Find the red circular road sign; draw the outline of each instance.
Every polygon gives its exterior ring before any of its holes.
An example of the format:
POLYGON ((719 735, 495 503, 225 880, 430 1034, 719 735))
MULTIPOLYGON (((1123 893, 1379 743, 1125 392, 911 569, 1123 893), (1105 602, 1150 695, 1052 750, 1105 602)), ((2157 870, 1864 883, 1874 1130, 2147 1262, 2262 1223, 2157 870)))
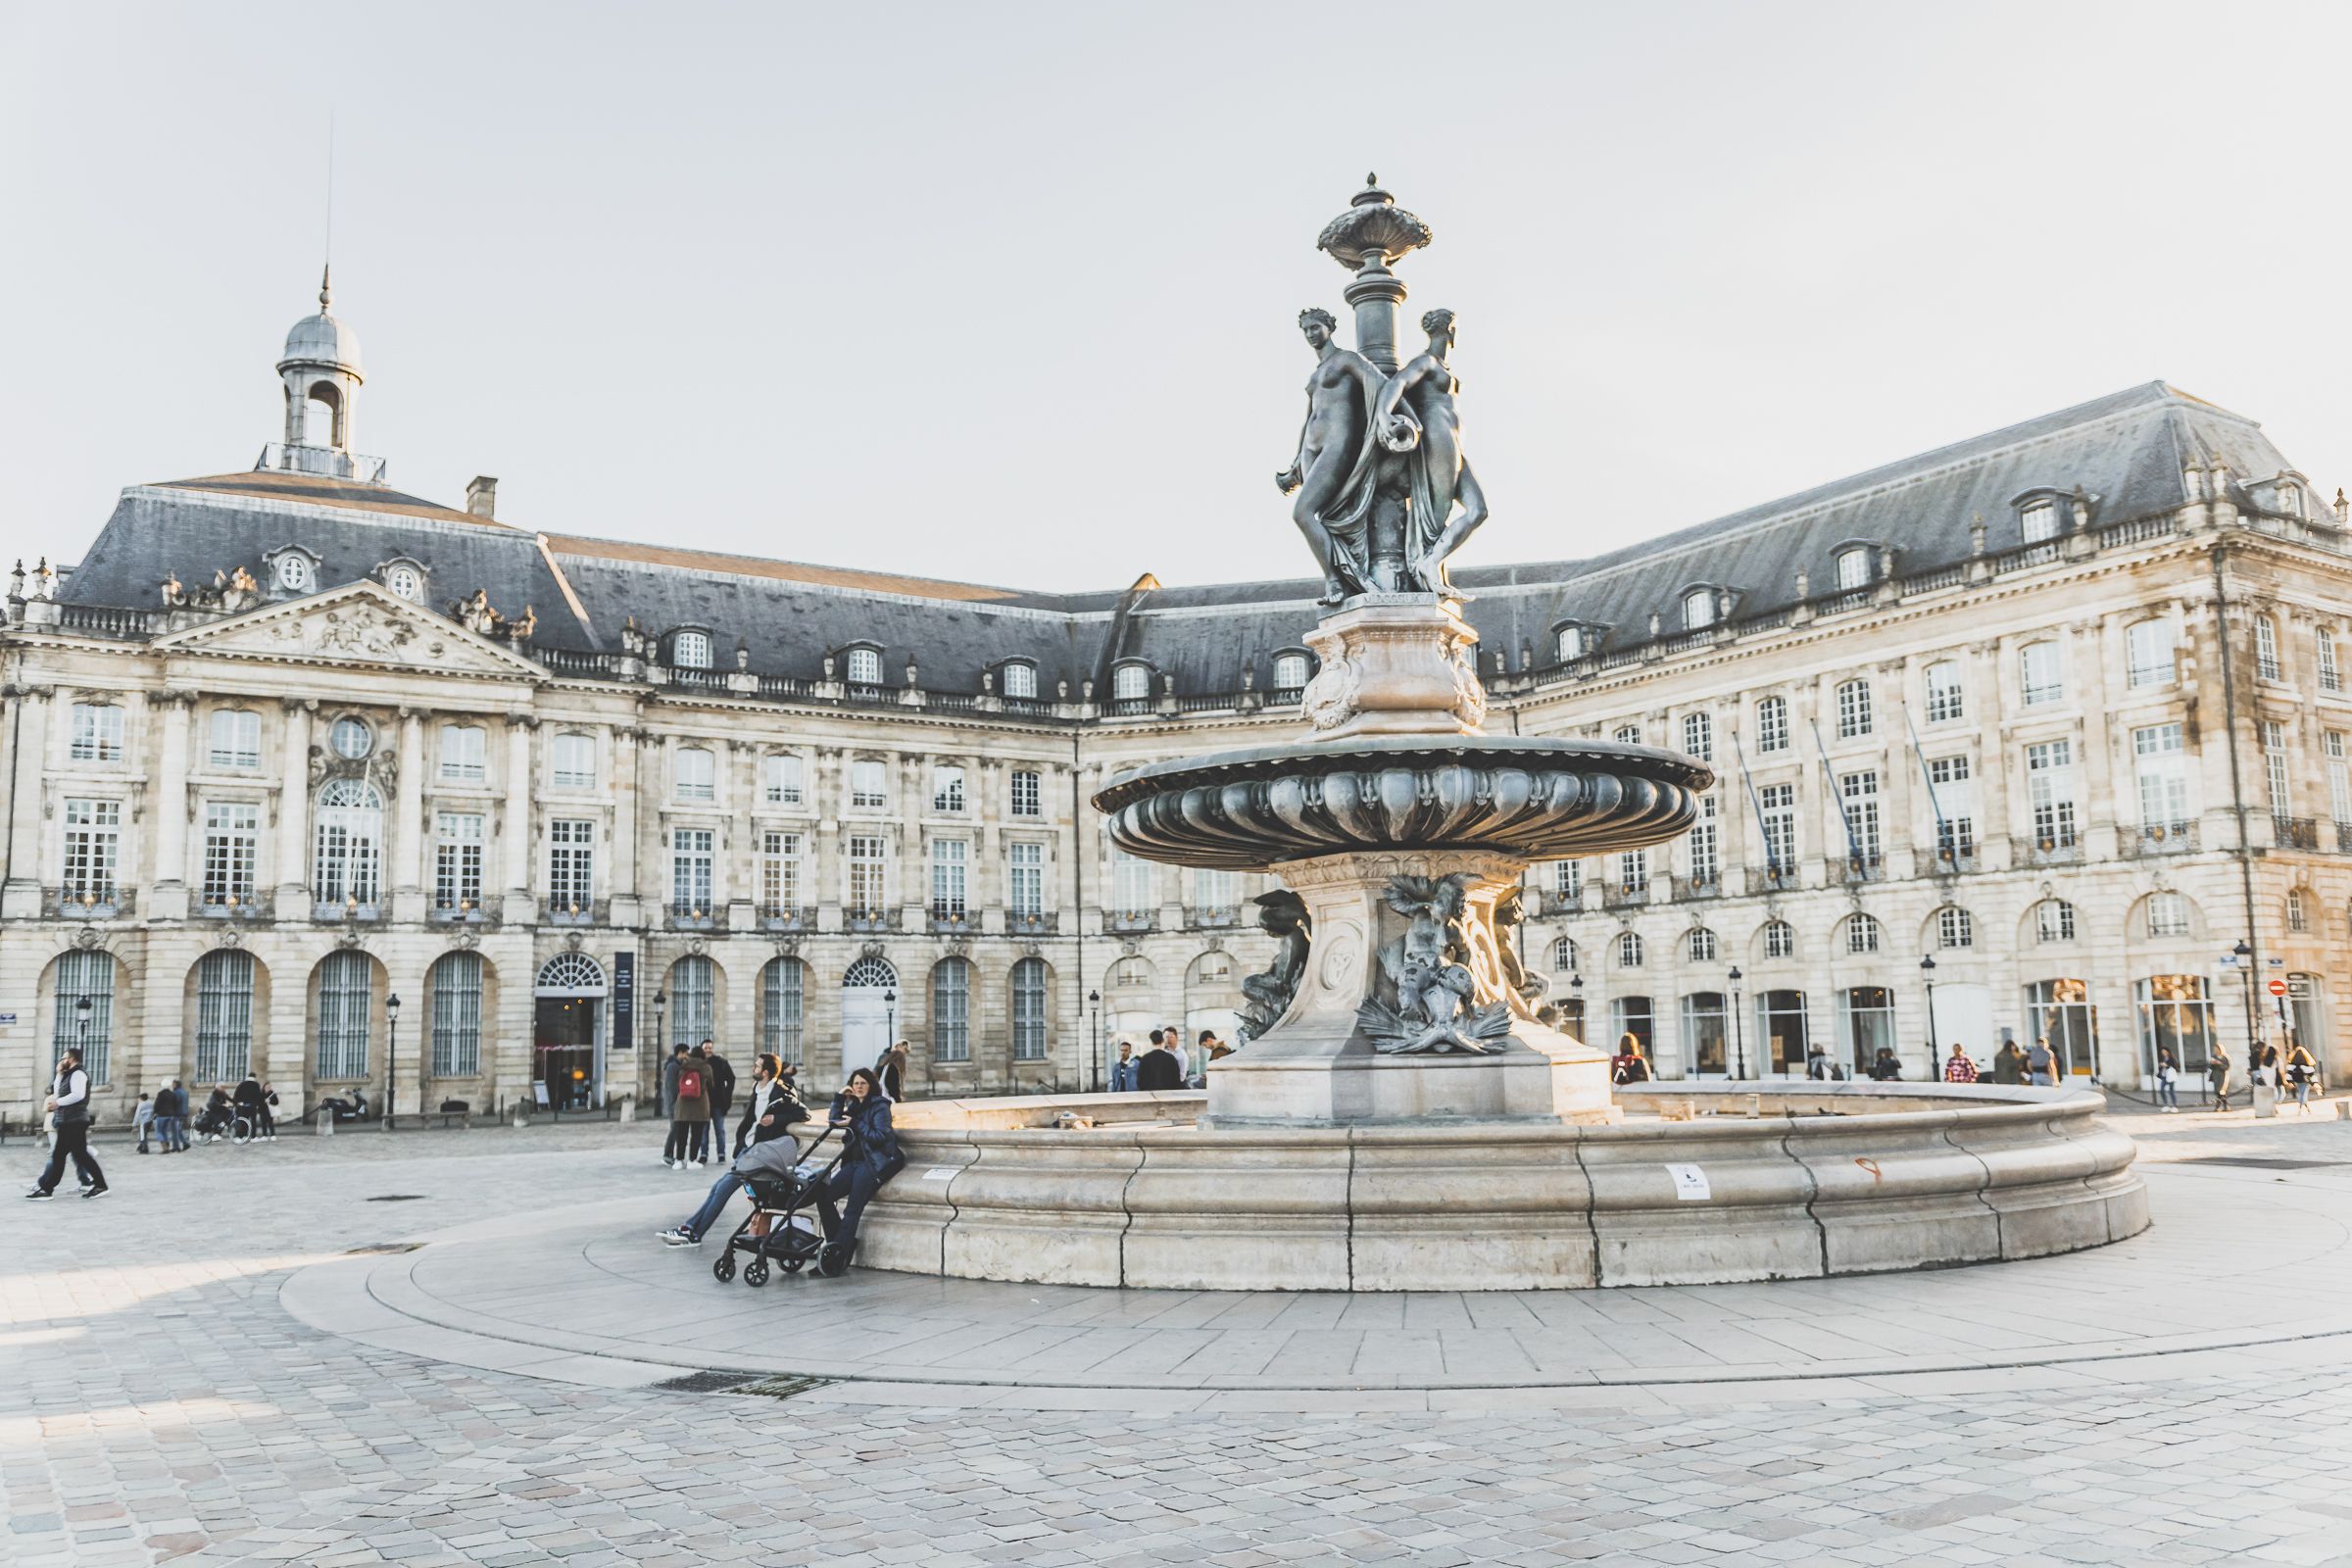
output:
POLYGON ((2270 994, 2275 997, 2283 997, 2287 994, 2288 988, 2287 984, 2283 979, 2274 978, 2268 982, 2268 989, 2270 994))

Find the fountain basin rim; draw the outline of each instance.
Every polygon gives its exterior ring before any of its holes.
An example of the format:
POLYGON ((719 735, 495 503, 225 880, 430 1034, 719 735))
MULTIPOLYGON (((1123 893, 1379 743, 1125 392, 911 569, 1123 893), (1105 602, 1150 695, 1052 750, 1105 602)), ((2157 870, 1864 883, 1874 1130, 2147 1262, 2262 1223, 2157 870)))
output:
POLYGON ((1679 751, 1632 744, 1520 736, 1369 736, 1343 741, 1312 741, 1259 747, 1169 760, 1119 773, 1093 798, 1097 809, 1109 812, 1136 800, 1211 781, 1233 782, 1373 766, 1466 765, 1622 773, 1674 784, 1700 793, 1716 783, 1715 770, 1679 751))

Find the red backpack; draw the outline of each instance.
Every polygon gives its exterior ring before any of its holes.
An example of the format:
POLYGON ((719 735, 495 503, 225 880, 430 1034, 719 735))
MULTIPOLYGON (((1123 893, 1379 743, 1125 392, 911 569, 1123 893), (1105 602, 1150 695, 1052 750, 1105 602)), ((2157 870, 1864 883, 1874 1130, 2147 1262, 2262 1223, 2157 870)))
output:
POLYGON ((698 1067, 683 1067, 678 1078, 677 1096, 679 1100, 704 1098, 703 1074, 698 1067))

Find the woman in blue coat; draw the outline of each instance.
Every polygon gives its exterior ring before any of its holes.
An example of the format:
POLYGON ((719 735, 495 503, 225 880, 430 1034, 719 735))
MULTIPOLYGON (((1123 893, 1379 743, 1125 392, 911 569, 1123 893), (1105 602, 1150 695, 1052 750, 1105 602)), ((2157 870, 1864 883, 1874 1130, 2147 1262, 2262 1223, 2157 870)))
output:
POLYGON ((830 1124, 843 1130, 844 1153, 819 1201, 828 1241, 820 1271, 834 1276, 845 1270, 855 1250, 858 1228, 863 1209, 879 1188, 906 1164, 894 1133, 889 1101, 871 1069, 861 1067, 855 1070, 831 1108, 830 1124), (846 1210, 836 1206, 846 1197, 846 1210))

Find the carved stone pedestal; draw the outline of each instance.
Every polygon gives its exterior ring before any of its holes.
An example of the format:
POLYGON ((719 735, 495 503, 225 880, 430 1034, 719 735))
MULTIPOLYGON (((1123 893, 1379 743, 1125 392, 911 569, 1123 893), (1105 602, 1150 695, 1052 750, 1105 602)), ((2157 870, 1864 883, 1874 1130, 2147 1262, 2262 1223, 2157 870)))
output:
POLYGON ((1514 891, 1522 862, 1507 857, 1446 852, 1343 853, 1281 865, 1282 880, 1304 901, 1314 936, 1292 1003, 1270 1031, 1208 1067, 1206 1127, 1294 1126, 1456 1119, 1598 1122, 1614 1121, 1606 1054, 1538 1021, 1494 919, 1496 900, 1514 891), (1447 1037, 1413 1051, 1440 1030, 1447 1037))
POLYGON ((1309 740, 1334 740, 1372 735, 1447 736, 1477 734, 1485 712, 1484 691, 1474 669, 1475 631, 1461 619, 1450 603, 1432 593, 1357 595, 1324 619, 1305 641, 1323 662, 1302 694, 1302 710, 1310 722, 1309 740))

